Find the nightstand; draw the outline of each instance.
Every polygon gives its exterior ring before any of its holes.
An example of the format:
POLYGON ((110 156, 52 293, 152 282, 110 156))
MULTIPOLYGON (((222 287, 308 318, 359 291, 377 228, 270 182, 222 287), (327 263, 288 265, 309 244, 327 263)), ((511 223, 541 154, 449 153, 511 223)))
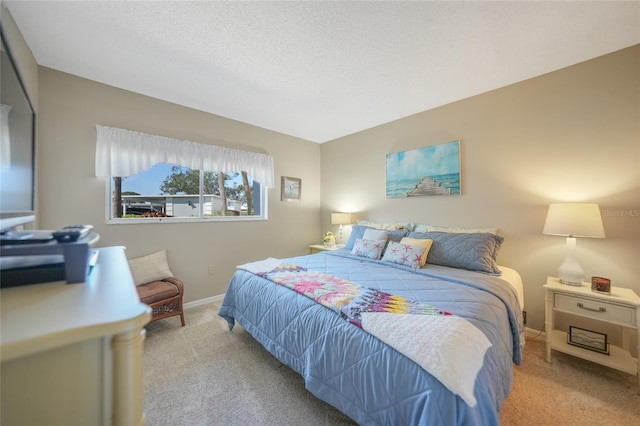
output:
POLYGON ((310 252, 310 254, 319 253, 317 252, 325 251, 329 251, 338 250, 336 249, 344 248, 344 244, 339 244, 332 247, 327 247, 322 244, 314 244, 316 245, 311 245, 309 246, 310 252))
POLYGON ((640 353, 640 298, 633 290, 611 286, 611 294, 592 292, 590 283, 584 283, 580 286, 573 286, 562 284, 556 277, 548 277, 545 287, 545 320, 546 342, 546 361, 550 362, 552 349, 584 359, 637 376, 639 381, 638 393, 640 394, 640 367, 638 359, 632 357, 629 349, 630 345, 628 335, 623 333, 623 340, 622 347, 609 345, 609 355, 572 345, 568 343, 568 332, 554 329, 555 313, 559 312, 593 319, 627 328, 627 332, 634 330, 638 337, 638 353, 640 353))

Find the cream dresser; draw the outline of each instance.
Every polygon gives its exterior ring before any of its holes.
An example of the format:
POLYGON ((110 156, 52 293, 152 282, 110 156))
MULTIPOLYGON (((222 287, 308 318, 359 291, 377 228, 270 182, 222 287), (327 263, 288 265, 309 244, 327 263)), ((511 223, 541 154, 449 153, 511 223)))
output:
POLYGON ((143 345, 145 333, 144 326, 150 320, 150 308, 140 302, 129 270, 123 247, 100 248, 97 262, 85 283, 67 284, 62 281, 2 289, 0 293, 1 305, 1 347, 1 424, 5 426, 16 425, 144 425, 143 402, 143 345))

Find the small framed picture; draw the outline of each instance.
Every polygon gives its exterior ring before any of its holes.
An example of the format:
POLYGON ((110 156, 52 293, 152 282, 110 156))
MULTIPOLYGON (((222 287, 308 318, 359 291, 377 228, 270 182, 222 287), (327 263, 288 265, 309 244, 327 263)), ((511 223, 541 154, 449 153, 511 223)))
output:
POLYGON ((591 290, 596 292, 607 293, 611 293, 611 283, 610 279, 605 278, 601 277, 597 277, 593 276, 591 280, 592 283, 591 290))
POLYGON ((297 178, 282 176, 281 181, 281 201, 299 201, 301 198, 301 179, 297 178))
POLYGON ((596 332, 572 326, 570 326, 569 329, 568 340, 568 344, 591 350, 608 355, 609 355, 609 347, 606 334, 596 332))

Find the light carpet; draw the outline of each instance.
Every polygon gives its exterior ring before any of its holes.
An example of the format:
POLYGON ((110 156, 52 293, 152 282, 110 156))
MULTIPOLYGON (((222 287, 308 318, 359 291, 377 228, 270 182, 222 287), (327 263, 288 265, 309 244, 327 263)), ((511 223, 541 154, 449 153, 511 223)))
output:
MULTIPOLYGON (((214 425, 355 425, 349 417, 311 395, 305 388, 302 377, 279 362, 265 350, 241 327, 237 326, 230 333, 225 321, 217 315, 220 303, 210 303, 185 310, 186 326, 181 328, 178 316, 148 324, 144 358, 145 411, 147 426, 214 425)), ((502 425, 640 425, 640 399, 636 377, 555 352, 551 363, 544 362, 544 343, 541 338, 529 338, 525 348, 523 365, 516 367, 513 388, 501 412, 502 425)))

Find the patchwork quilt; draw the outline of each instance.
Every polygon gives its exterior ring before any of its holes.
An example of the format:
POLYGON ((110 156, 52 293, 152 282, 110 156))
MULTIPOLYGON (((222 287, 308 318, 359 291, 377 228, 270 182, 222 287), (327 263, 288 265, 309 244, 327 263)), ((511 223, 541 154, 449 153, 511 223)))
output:
POLYGON ((361 319, 361 312, 383 312, 399 314, 451 315, 426 303, 419 302, 378 290, 359 285, 345 279, 321 272, 311 271, 296 265, 283 263, 267 273, 258 274, 276 283, 291 289, 312 299, 337 313, 352 323, 362 328, 361 319))

